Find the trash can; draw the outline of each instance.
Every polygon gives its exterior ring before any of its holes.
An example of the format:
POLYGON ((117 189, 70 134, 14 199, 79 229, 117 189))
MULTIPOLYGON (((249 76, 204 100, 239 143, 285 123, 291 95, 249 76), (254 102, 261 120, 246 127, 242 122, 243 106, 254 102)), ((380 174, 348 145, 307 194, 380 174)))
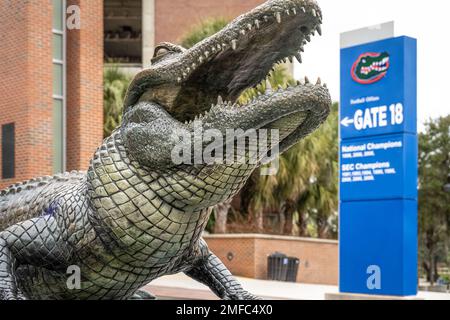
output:
POLYGON ((276 252, 268 256, 268 267, 267 276, 268 280, 282 281, 289 282, 296 282, 297 275, 299 267, 300 259, 293 257, 289 257, 282 253, 276 252))
POLYGON ((268 256, 268 280, 285 281, 286 277, 288 268, 288 257, 284 254, 277 252, 268 256))
POLYGON ((289 282, 296 282, 297 280, 297 275, 300 261, 298 258, 292 257, 288 257, 288 261, 287 272, 286 281, 289 282))

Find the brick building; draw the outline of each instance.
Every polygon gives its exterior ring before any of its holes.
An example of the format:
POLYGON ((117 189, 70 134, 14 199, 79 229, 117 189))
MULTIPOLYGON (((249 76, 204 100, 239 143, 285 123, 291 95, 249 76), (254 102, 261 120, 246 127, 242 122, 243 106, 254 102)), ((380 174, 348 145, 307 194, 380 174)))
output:
POLYGON ((0 188, 15 182, 38 176, 49 175, 67 170, 86 169, 90 158, 102 138, 103 110, 102 112, 103 30, 103 5, 100 1, 82 0, 36 0, 0 1, 0 55, 1 59, 0 68, 1 79, 0 84, 0 141, 1 145, 0 168, 0 188), (76 5, 83 14, 81 29, 66 30, 66 7, 76 5))
POLYGON ((85 170, 94 151, 102 140, 103 114, 102 74, 104 65, 112 60, 133 73, 149 65, 155 45, 162 41, 176 42, 194 25, 207 18, 216 17, 233 18, 265 1, 263 0, 125 0, 6 0, 0 2, 0 56, 2 60, 0 66, 0 94, 2 98, 0 104, 0 189, 18 181, 22 181, 33 177, 73 170, 85 170), (78 13, 80 22, 79 28, 68 28, 67 24, 72 15, 78 13))
POLYGON ((226 0, 222 1, 212 0, 126 0, 104 0, 105 28, 105 57, 122 62, 124 67, 136 68, 138 69, 149 65, 155 45, 163 41, 177 43, 192 27, 209 18, 225 18, 232 19, 266 1, 264 0, 226 0))

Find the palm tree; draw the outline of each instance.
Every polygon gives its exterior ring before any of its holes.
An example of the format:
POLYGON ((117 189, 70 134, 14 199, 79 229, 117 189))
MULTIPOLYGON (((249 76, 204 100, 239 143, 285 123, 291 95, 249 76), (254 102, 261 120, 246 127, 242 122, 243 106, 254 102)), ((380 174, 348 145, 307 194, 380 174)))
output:
MULTIPOLYGON (((290 173, 296 171, 297 163, 292 155, 296 153, 291 151, 280 156, 279 161, 279 168, 277 176, 260 176, 260 170, 255 171, 249 181, 244 187, 241 193, 241 203, 247 204, 243 209, 248 211, 250 220, 255 221, 257 232, 264 232, 264 211, 268 208, 281 208, 280 213, 280 220, 283 221, 280 232, 290 234, 292 229, 292 223, 290 223, 293 212, 292 211, 293 195, 297 193, 303 184, 302 178, 297 181, 292 181, 290 173)), ((279 65, 270 73, 269 78, 270 85, 274 88, 295 84, 295 80, 287 74, 285 67, 283 65, 279 65)), ((266 90, 266 83, 262 82, 256 90, 255 88, 246 90, 240 97, 240 102, 245 103, 254 98, 259 92, 263 94, 266 90)))
POLYGON ((335 103, 329 118, 323 126, 310 136, 300 142, 279 158, 279 170, 276 176, 258 176, 260 172, 255 172, 252 178, 242 191, 242 196, 247 197, 243 200, 247 205, 247 210, 256 222, 256 229, 260 232, 264 231, 263 221, 264 211, 268 208, 278 208, 280 219, 279 233, 290 235, 294 233, 294 222, 296 222, 298 236, 309 236, 309 224, 315 225, 316 230, 315 234, 322 238, 335 237, 337 230, 336 224, 337 218, 338 158, 338 107, 335 103))

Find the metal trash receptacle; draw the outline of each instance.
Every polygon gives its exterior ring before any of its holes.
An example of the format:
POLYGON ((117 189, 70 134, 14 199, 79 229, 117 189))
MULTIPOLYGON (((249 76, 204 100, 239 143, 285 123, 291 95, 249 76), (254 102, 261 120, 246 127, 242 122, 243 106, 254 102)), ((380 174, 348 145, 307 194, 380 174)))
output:
POLYGON ((297 281, 297 277, 300 261, 298 258, 292 257, 288 257, 287 273, 286 277, 286 281, 289 282, 295 282, 297 281))
POLYGON ((282 281, 286 281, 286 279, 288 268, 288 261, 289 263, 288 257, 284 254, 277 252, 274 253, 268 256, 268 271, 267 278, 270 280, 282 281))

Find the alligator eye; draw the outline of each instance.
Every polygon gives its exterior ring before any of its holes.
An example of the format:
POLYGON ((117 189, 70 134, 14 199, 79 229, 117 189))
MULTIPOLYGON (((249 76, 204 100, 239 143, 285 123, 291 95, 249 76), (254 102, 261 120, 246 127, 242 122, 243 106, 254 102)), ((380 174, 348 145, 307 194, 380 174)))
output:
POLYGON ((157 46, 155 49, 154 54, 151 60, 152 63, 156 63, 157 62, 162 58, 173 51, 169 48, 166 46, 157 46))
POLYGON ((158 47, 156 48, 155 49, 154 56, 153 56, 154 58, 163 56, 164 55, 168 53, 169 53, 169 49, 165 47, 158 47))

